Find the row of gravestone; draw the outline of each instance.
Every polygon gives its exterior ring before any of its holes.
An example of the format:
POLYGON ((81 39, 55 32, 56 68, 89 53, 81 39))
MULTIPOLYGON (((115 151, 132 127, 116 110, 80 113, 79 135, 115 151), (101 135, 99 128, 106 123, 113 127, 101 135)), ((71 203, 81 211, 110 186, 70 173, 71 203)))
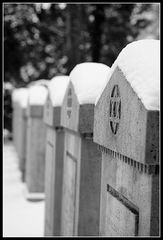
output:
POLYGON ((13 94, 13 134, 14 144, 18 153, 20 170, 27 187, 27 198, 36 199, 45 198, 45 236, 159 236, 159 83, 160 79, 159 72, 160 63, 159 54, 159 40, 145 40, 131 43, 124 48, 111 68, 101 63, 82 63, 75 66, 69 76, 56 76, 51 81, 41 80, 26 88, 15 90, 13 94))

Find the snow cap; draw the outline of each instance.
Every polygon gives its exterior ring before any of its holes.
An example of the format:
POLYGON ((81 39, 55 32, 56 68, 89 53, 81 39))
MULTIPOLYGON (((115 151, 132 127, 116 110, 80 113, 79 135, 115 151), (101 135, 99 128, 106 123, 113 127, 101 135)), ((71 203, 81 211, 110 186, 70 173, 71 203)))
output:
POLYGON ((100 63, 86 62, 85 63, 81 63, 76 65, 73 69, 70 74, 70 79, 74 86, 75 91, 77 95, 79 102, 79 104, 94 104, 97 96, 101 90, 102 88, 106 83, 110 72, 110 68, 104 64, 100 63))
POLYGON ((43 86, 39 85, 34 85, 30 87, 29 90, 29 104, 32 105, 44 105, 45 101, 46 101, 47 93, 47 88, 43 86))
POLYGON ((29 93, 27 88, 21 88, 19 92, 19 96, 18 99, 20 106, 24 108, 27 107, 28 101, 28 93, 29 93))
POLYGON ((15 88, 12 93, 12 102, 16 102, 17 101, 20 89, 19 88, 15 88))
POLYGON ((18 102, 22 105, 20 106, 24 106, 25 107, 27 103, 27 92, 28 92, 27 88, 17 88, 13 90, 12 95, 12 101, 14 102, 18 102))
POLYGON ((160 108, 160 50, 160 40, 147 39, 143 40, 135 41, 127 45, 120 53, 118 57, 114 63, 111 68, 111 72, 110 76, 108 80, 109 81, 117 65, 123 73, 126 79, 130 84, 133 89, 144 105, 148 110, 159 110, 160 108))
POLYGON ((63 101, 65 92, 67 88, 69 81, 69 76, 55 76, 57 77, 53 77, 50 82, 48 86, 49 94, 52 101, 52 105, 55 107, 57 106, 61 106, 63 101))

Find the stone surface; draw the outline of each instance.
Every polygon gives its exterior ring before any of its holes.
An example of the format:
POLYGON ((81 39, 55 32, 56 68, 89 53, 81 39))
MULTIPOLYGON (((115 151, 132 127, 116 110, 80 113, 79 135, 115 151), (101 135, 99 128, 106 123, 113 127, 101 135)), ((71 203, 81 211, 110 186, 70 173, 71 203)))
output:
POLYGON ((144 105, 118 67, 116 67, 107 85, 97 103, 95 109, 94 132, 94 141, 99 144, 99 147, 102 153, 101 191, 100 208, 100 236, 159 236, 159 148, 159 111, 153 111, 146 109, 144 105))
POLYGON ((46 196, 45 207, 46 205, 45 214, 45 227, 44 232, 45 236, 60 236, 61 232, 61 209, 62 197, 63 175, 63 171, 64 149, 64 132, 61 126, 61 106, 69 81, 69 77, 61 76, 63 77, 58 77, 51 80, 51 84, 49 84, 49 90, 44 108, 44 122, 46 125, 46 135, 47 133, 46 142, 46 154, 45 158, 46 164, 45 188, 46 196), (64 87, 62 86, 64 82, 64 87))
POLYGON ((81 134, 86 133, 93 133, 94 116, 94 104, 83 104, 85 105, 80 105, 79 112, 79 125, 78 127, 79 131, 81 134))
MULTIPOLYGON (((127 81, 124 77, 122 72, 117 67, 112 75, 110 80, 102 94, 96 106, 95 114, 94 127, 94 141, 103 146, 128 157, 145 164, 158 164, 159 148, 158 142, 159 130, 159 112, 155 111, 151 112, 146 110, 144 106, 131 87, 127 81), (120 116, 114 117, 114 122, 117 121, 118 129, 116 135, 112 132, 110 124, 111 98, 112 91, 115 85, 118 85, 119 91, 119 95, 118 99, 120 100, 120 116), (151 136, 148 141, 146 137, 150 135, 151 136), (150 152, 153 151, 153 154, 150 152), (116 121, 116 117, 118 118, 116 121)), ((116 114, 113 107, 113 114, 116 114)))
POLYGON ((64 128, 66 138, 65 141, 64 168, 64 173, 63 177, 64 179, 62 205, 62 220, 61 235, 68 236, 99 236, 99 221, 100 201, 101 157, 101 153, 97 149, 97 145, 92 141, 93 131, 93 122, 94 104, 79 104, 78 96, 74 89, 73 83, 72 85, 71 81, 66 92, 61 111, 61 123, 64 128))
MULTIPOLYGON (((23 96, 23 99, 20 99, 20 95, 18 100, 17 98, 17 101, 13 102, 13 138, 15 147, 18 154, 19 160, 19 167, 22 173, 22 179, 24 182, 25 178, 25 170, 26 152, 26 137, 27 119, 26 112, 27 108, 26 104, 28 96, 27 95, 23 96)), ((24 88, 22 94, 25 93, 27 93, 27 89, 24 88)), ((18 91, 22 91, 22 87, 21 90, 16 90, 18 91)), ((14 101, 14 99, 12 100, 14 101)))
POLYGON ((138 214, 132 211, 121 201, 109 193, 108 192, 107 196, 106 223, 106 235, 109 236, 137 236, 137 231, 139 216, 138 214), (110 206, 111 204, 111 208, 110 206))
POLYGON ((78 228, 78 235, 81 236, 99 236, 99 229, 100 209, 100 205, 101 173, 101 157, 102 159, 101 153, 97 148, 97 144, 93 143, 91 138, 87 139, 82 137, 81 141, 80 174, 79 193, 79 205, 78 228))
POLYGON ((78 131, 79 121, 79 105, 76 94, 74 90, 74 88, 71 82, 70 83, 67 90, 65 94, 64 100, 62 105, 61 116, 61 124, 63 127, 77 132, 78 131))
POLYGON ((28 117, 27 124, 27 142, 26 163, 26 180, 28 191, 32 193, 39 192, 44 192, 44 188, 45 168, 45 143, 46 135, 45 126, 43 122, 42 118, 34 118, 28 117))
POLYGON ((72 236, 77 234, 76 231, 77 231, 76 226, 76 220, 78 213, 78 206, 79 202, 78 195, 77 193, 79 189, 77 183, 79 180, 80 158, 80 138, 79 136, 72 133, 66 132, 65 135, 65 143, 64 156, 63 177, 63 187, 62 206, 61 235, 64 236, 72 236))
POLYGON ((28 105, 27 111, 27 115, 33 117, 39 117, 37 118, 42 117, 43 117, 43 108, 44 110, 43 105, 28 105))
POLYGON ((24 116, 22 116, 20 120, 20 126, 19 124, 20 129, 20 133, 19 148, 20 149, 19 154, 19 166, 22 173, 22 179, 24 182, 25 178, 25 173, 26 157, 26 147, 27 131, 27 118, 24 116))
POLYGON ((63 171, 63 167, 64 139, 64 134, 63 130, 57 130, 47 126, 46 150, 46 168, 45 185, 46 183, 45 190, 46 196, 45 207, 46 205, 45 214, 45 236, 60 236, 61 220, 61 211, 62 193, 63 171))
MULTIPOLYGON (((107 186, 108 184, 120 194, 124 196, 129 201, 136 206, 135 209, 138 209, 139 215, 138 236, 150 236, 151 226, 151 215, 155 214, 156 225, 152 227, 158 230, 154 232, 157 236, 159 234, 158 229, 158 218, 159 214, 158 203, 159 196, 158 187, 158 174, 156 175, 146 173, 140 170, 136 167, 131 166, 123 161, 123 157, 121 160, 115 157, 114 157, 113 153, 103 153, 102 162, 101 200, 100 217, 100 236, 110 236, 109 228, 106 223, 107 215, 114 223, 114 214, 112 217, 111 209, 114 209, 114 201, 109 198, 107 191, 107 186), (156 179, 156 181, 153 180, 156 179)), ((119 224, 123 224, 125 225, 127 220, 124 221, 126 214, 121 211, 121 221, 116 224, 117 228, 119 228, 119 224)), ((126 236, 130 233, 127 231, 122 233, 127 235, 126 236)), ((118 229, 117 232, 118 235, 118 229)))
POLYGON ((57 76, 53 78, 52 78, 49 84, 48 89, 48 95, 45 103, 44 112, 44 121, 47 125, 55 127, 59 127, 61 124, 61 112, 60 114, 62 104, 64 99, 65 93, 69 83, 69 77, 67 76, 57 76))
MULTIPOLYGON (((27 185, 27 189, 30 193, 39 193, 37 198, 40 198, 40 193, 44 193, 45 169, 45 151, 46 133, 46 129, 45 125, 43 121, 43 114, 44 106, 47 96, 47 89, 45 85, 37 85, 37 84, 29 87, 29 93, 27 109, 27 136, 26 159, 26 178, 25 178, 27 185)), ((34 198, 36 198, 35 196, 36 194, 34 196, 34 198)))

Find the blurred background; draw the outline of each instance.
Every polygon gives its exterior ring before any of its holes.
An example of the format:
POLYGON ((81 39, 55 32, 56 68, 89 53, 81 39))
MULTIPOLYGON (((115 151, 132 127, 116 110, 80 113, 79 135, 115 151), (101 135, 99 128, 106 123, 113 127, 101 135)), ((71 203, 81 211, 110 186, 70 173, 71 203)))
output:
POLYGON ((69 74, 76 64, 83 62, 90 62, 90 61, 103 63, 111 67, 121 50, 129 43, 136 40, 148 38, 155 39, 159 39, 159 15, 160 7, 159 3, 139 3, 121 4, 117 3, 107 4, 89 4, 41 3, 3 3, 3 36, 4 52, 3 51, 4 64, 4 129, 12 133, 12 112, 11 95, 14 88, 24 87, 31 82, 41 79, 50 79, 56 75, 69 74))

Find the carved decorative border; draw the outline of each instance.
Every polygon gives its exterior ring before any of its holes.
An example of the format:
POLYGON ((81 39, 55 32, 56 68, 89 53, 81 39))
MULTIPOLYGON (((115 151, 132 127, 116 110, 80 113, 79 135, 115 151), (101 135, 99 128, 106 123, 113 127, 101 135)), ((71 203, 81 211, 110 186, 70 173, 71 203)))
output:
POLYGON ((128 157, 114 151, 103 146, 99 145, 98 144, 98 148, 102 153, 106 154, 110 154, 113 158, 117 160, 117 159, 122 161, 131 166, 138 169, 141 172, 149 174, 159 174, 159 165, 157 164, 158 165, 145 164, 138 162, 128 157))

